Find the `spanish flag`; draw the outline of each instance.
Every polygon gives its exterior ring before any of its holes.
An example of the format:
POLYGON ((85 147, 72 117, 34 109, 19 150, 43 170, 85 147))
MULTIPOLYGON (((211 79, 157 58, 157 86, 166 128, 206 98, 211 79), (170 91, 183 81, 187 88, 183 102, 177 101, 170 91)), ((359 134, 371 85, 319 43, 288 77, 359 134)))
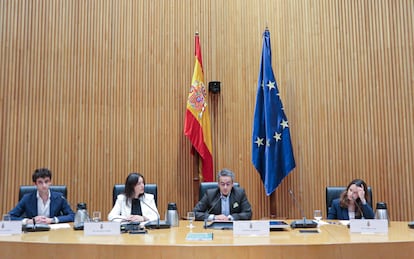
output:
POLYGON ((212 142, 209 109, 207 99, 207 90, 204 81, 201 49, 198 32, 195 35, 195 63, 191 86, 187 101, 185 118, 184 133, 187 136, 196 152, 198 153, 201 159, 201 166, 200 164, 202 181, 207 182, 213 181, 213 170, 212 147, 212 142))

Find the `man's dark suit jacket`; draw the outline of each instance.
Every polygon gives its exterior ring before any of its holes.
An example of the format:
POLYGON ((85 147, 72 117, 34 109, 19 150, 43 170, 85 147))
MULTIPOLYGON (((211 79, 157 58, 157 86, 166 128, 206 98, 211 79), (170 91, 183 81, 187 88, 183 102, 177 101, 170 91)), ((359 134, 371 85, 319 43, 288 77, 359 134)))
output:
MULTIPOLYGON (((332 205, 328 212, 328 219, 349 220, 348 209, 349 208, 344 208, 340 207, 340 199, 336 199, 332 201, 332 205)), ((366 204, 361 206, 362 211, 365 219, 374 219, 375 215, 373 210, 370 205, 367 202, 366 204)))
MULTIPOLYGON (((57 217, 60 223, 69 222, 74 222, 74 213, 67 201, 60 192, 56 192, 50 191, 51 194, 50 199, 50 218, 57 217)), ((37 200, 37 191, 36 191, 27 194, 26 193, 18 203, 14 209, 9 212, 12 220, 21 220, 24 218, 32 218, 38 215, 37 200)))
MULTIPOLYGON (((220 189, 216 188, 207 190, 205 194, 202 198, 197 204, 194 209, 196 220, 203 220, 208 218, 209 214, 219 215, 222 214, 221 208, 220 189)), ((234 220, 250 220, 252 216, 251 206, 248 200, 243 188, 235 187, 233 186, 230 196, 230 214, 234 220)))

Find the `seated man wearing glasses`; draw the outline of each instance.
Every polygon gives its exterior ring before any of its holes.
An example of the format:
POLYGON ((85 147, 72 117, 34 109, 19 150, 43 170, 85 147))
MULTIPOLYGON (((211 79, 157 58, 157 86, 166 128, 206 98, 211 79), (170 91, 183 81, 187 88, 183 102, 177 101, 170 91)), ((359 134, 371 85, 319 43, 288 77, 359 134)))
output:
POLYGON ((252 217, 252 213, 251 206, 248 200, 245 192, 243 188, 233 187, 234 179, 234 173, 227 169, 223 169, 218 174, 218 188, 208 190, 194 208, 195 216, 196 220, 210 220, 221 221, 244 220, 250 220, 252 217))

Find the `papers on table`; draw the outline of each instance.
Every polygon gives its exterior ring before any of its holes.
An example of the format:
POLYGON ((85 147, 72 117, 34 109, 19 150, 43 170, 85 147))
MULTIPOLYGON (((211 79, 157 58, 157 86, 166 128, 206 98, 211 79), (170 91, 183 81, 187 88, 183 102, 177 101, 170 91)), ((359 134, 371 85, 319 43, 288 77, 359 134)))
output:
POLYGON ((341 220, 338 222, 342 225, 348 226, 350 224, 350 220, 341 220))
POLYGON ((50 226, 51 230, 62 229, 71 228, 71 226, 67 223, 61 223, 57 224, 51 224, 50 226))

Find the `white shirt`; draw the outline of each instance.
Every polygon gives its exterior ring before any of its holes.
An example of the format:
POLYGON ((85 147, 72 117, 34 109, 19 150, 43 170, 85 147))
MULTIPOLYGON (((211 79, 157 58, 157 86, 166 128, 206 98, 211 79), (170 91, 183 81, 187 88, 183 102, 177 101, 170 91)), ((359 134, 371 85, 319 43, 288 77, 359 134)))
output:
POLYGON ((48 192, 48 198, 45 204, 40 196, 38 190, 37 193, 37 200, 38 216, 44 216, 48 218, 50 217, 50 198, 51 194, 50 193, 50 189, 48 192))

